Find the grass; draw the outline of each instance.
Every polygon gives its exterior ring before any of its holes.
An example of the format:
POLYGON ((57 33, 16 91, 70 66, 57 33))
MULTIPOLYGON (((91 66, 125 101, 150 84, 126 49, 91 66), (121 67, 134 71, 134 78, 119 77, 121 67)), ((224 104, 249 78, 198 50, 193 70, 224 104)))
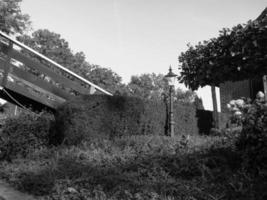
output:
POLYGON ((0 176, 20 190, 33 194, 44 200, 61 200, 69 199, 78 200, 92 199, 97 200, 136 199, 191 200, 252 199, 250 195, 258 191, 259 180, 253 180, 242 171, 240 155, 234 151, 232 143, 225 138, 215 137, 193 136, 189 138, 178 137, 172 138, 161 136, 134 136, 115 138, 111 140, 101 140, 82 143, 78 146, 64 146, 41 149, 30 154, 25 158, 17 158, 11 162, 2 162, 0 168, 0 176))

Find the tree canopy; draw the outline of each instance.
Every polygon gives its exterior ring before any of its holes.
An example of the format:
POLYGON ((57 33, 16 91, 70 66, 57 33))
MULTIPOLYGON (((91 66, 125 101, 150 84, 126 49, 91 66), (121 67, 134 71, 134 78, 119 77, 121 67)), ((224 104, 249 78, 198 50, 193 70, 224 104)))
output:
POLYGON ((21 11, 20 7, 19 3, 20 4, 22 0, 1 0, 0 3, 0 30, 8 34, 17 34, 17 33, 21 34, 30 27, 30 24, 29 17, 27 14, 23 14, 21 11))
POLYGON ((225 28, 221 30, 217 38, 213 38, 207 41, 199 42, 196 46, 188 45, 188 50, 180 54, 179 58, 181 73, 179 77, 180 82, 184 83, 185 85, 194 90, 207 85, 212 85, 219 86, 219 84, 228 81, 234 81, 257 78, 267 74, 267 7, 260 16, 254 21, 250 21, 244 25, 239 24, 231 29, 225 28))
MULTIPOLYGON (((168 83, 165 79, 163 74, 158 74, 153 73, 149 74, 144 74, 132 76, 130 81, 127 86, 128 91, 128 95, 134 96, 147 100, 163 100, 164 98, 168 98, 169 94, 169 87, 168 83)), ((185 91, 179 88, 174 91, 174 103, 194 104, 197 108, 202 109, 203 109, 202 99, 198 97, 196 93, 190 90, 185 91)))
POLYGON ((164 75, 160 74, 150 73, 152 74, 143 74, 139 76, 136 75, 131 77, 131 79, 128 85, 128 88, 131 96, 137 96, 144 99, 160 99, 162 94, 162 93, 167 91, 168 85, 167 81, 164 80, 164 75))

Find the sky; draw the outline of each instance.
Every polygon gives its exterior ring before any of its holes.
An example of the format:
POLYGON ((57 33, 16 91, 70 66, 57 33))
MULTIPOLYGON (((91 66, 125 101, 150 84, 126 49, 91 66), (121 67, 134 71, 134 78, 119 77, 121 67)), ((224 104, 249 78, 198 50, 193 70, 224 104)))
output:
MULTIPOLYGON (((178 68, 179 64, 178 57, 181 53, 187 49, 187 44, 196 44, 200 41, 207 40, 218 35, 219 31, 225 27, 230 28, 240 23, 245 23, 251 19, 255 19, 264 9, 267 5, 267 0, 23 0, 21 6, 22 12, 29 14, 32 22, 33 31, 39 29, 48 29, 59 34, 68 41, 71 48, 74 52, 81 51, 85 53, 87 59, 90 63, 95 64, 112 69, 123 78, 123 82, 127 83, 132 75, 139 75, 145 73, 159 73, 166 74, 170 65, 172 66, 175 73, 179 73, 178 68)), ((209 88, 205 88, 197 92, 203 98, 205 108, 211 109, 211 96, 209 88)), ((184 88, 181 84, 180 87, 184 88)))

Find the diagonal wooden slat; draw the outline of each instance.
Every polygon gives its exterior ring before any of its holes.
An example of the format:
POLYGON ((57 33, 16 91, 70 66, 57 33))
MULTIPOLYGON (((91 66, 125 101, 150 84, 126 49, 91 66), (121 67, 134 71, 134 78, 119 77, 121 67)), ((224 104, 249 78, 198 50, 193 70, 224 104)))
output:
POLYGON ((99 91, 104 94, 111 95, 111 96, 113 95, 109 92, 91 82, 75 73, 59 64, 45 56, 36 51, 29 47, 16 40, 11 38, 11 37, 0 31, 0 36, 6 39, 7 39, 16 45, 28 51, 29 52, 33 53, 35 55, 51 64, 55 67, 59 69, 76 78, 81 81, 87 85, 94 87, 97 91, 99 91))
POLYGON ((13 46, 12 42, 9 42, 9 44, 6 48, 6 54, 7 56, 4 62, 3 61, 3 66, 4 70, 3 77, 1 85, 4 86, 6 85, 9 71, 10 71, 11 53, 13 46))
MULTIPOLYGON (((38 89, 38 87, 46 91, 65 99, 68 100, 72 98, 72 96, 63 90, 44 80, 36 76, 17 67, 11 64, 10 75, 12 76, 16 78, 16 79, 20 79, 20 81, 22 81, 29 85, 29 84, 36 89, 38 89)), ((3 61, 0 57, 0 70, 4 70, 3 69, 4 59, 3 61)))
MULTIPOLYGON (((78 83, 71 80, 63 76, 56 73, 47 67, 45 65, 33 60, 28 57, 24 55, 20 52, 16 50, 12 49, 10 52, 11 57, 19 61, 24 64, 28 67, 34 70, 38 70, 39 72, 48 76, 54 80, 55 81, 82 94, 90 94, 89 89, 87 89, 83 87, 78 83)), ((6 54, 8 53, 8 46, 2 43, 0 43, 0 47, 2 52, 6 54)))
POLYGON ((12 50, 11 54, 13 58, 21 62, 32 69, 36 70, 36 69, 40 72, 50 77, 55 81, 60 83, 66 86, 67 87, 77 91, 82 94, 87 94, 89 93, 88 89, 87 89, 83 87, 79 84, 69 79, 54 72, 50 69, 48 68, 44 65, 35 61, 34 61, 26 56, 15 50, 12 50))
POLYGON ((55 109, 59 106, 62 105, 63 101, 58 101, 58 99, 53 99, 41 97, 42 96, 37 95, 26 88, 13 82, 7 82, 6 87, 4 88, 6 88, 28 98, 40 103, 48 107, 55 109))

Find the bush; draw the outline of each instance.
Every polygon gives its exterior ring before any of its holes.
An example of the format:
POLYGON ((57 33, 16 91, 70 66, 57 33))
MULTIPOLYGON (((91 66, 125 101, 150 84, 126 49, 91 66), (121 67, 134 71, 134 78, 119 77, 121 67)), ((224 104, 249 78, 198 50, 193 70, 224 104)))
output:
POLYGON ((66 103, 57 110, 55 116, 55 126, 52 134, 54 139, 53 143, 56 144, 63 142, 66 144, 77 144, 84 140, 91 140, 95 138, 110 138, 110 137, 123 135, 127 133, 133 135, 140 134, 141 117, 144 112, 144 105, 142 101, 136 98, 116 96, 113 97, 105 95, 91 95, 81 97, 66 103))
POLYGON ((263 99, 256 99, 253 103, 245 106, 243 110, 242 110, 244 114, 242 124, 243 128, 238 141, 237 146, 243 153, 245 168, 251 171, 258 173, 262 169, 267 169, 267 103, 265 103, 263 99))
MULTIPOLYGON (((135 97, 117 96, 95 95, 88 96, 84 96, 68 102, 63 105, 56 111, 55 118, 55 125, 52 134, 53 144, 58 144, 63 142, 66 144, 77 144, 84 140, 91 140, 95 138, 113 138, 114 136, 131 135, 146 135, 150 134, 155 135, 164 135, 164 128, 166 121, 166 108, 163 102, 151 101, 144 101, 135 97)), ((176 135, 187 134, 193 135, 198 133, 196 114, 196 108, 189 105, 182 105, 176 104, 174 110, 176 135)))
POLYGON ((49 144, 49 133, 50 123, 53 118, 51 114, 44 112, 37 114, 26 111, 19 114, 21 115, 16 116, 6 119, 1 131, 0 135, 0 139, 1 157, 4 159, 11 159, 15 157, 20 156, 25 157, 28 153, 33 151, 33 150, 41 148, 49 144))

